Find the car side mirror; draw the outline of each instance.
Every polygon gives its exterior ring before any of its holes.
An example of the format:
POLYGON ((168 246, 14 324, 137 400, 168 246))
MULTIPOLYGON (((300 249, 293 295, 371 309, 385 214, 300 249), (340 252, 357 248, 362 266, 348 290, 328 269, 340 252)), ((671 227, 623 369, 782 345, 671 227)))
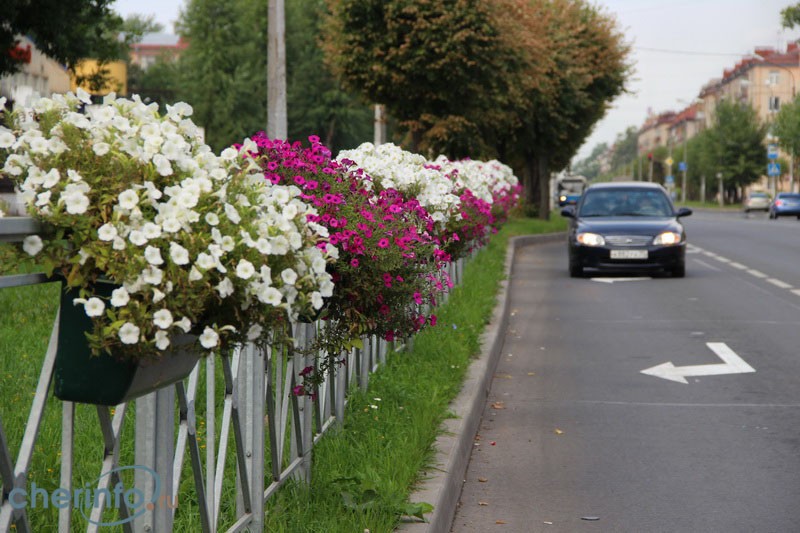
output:
POLYGON ((688 208, 684 207, 680 207, 682 208, 679 208, 676 214, 676 217, 679 218, 687 216, 689 216, 692 214, 692 210, 688 208))
POLYGON ((565 207, 561 210, 561 216, 569 218, 575 218, 576 214, 575 211, 575 207, 574 205, 570 205, 565 207))

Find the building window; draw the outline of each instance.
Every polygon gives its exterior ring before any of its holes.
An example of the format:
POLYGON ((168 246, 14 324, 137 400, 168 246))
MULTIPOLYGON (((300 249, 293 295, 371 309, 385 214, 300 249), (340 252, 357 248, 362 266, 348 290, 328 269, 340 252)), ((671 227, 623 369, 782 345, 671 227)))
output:
POLYGON ((770 85, 775 85, 779 84, 780 79, 779 76, 779 71, 770 71, 768 77, 767 84, 770 85))
POLYGON ((769 99, 768 108, 770 112, 776 112, 779 110, 780 106, 780 101, 779 97, 775 96, 770 96, 769 99))

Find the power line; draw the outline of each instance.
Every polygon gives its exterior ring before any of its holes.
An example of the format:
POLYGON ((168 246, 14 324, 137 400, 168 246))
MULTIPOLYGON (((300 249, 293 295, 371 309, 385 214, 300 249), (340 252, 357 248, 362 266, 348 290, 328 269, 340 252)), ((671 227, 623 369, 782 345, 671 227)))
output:
POLYGON ((634 48, 637 50, 671 54, 684 55, 711 56, 740 57, 747 55, 748 54, 729 53, 709 52, 665 49, 635 46, 634 48))

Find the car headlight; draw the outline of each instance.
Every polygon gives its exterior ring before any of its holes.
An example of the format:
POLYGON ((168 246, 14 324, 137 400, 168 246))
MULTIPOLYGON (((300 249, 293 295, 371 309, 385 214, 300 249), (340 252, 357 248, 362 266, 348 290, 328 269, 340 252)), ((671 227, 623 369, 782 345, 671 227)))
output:
POLYGON ((605 240, 601 235, 595 234, 586 232, 588 233, 581 233, 577 234, 577 241, 581 244, 588 246, 600 246, 605 245, 605 240))
POLYGON ((567 197, 563 195, 562 194, 559 198, 560 201, 563 202, 567 200, 567 197))
POLYGON ((669 232, 664 232, 655 237, 653 244, 656 245, 673 245, 677 244, 681 242, 681 235, 677 233, 668 231, 669 232))

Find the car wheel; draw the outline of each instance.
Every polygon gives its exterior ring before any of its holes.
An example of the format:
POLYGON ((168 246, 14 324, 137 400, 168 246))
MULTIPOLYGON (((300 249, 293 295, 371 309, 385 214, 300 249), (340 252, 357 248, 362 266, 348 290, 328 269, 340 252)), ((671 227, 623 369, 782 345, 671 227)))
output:
POLYGON ((681 278, 685 277, 685 262, 682 262, 677 265, 671 268, 670 272, 673 278, 681 278))
POLYGON ((579 278, 583 277, 583 268, 576 262, 570 261, 569 266, 569 271, 570 277, 575 278, 579 278))

